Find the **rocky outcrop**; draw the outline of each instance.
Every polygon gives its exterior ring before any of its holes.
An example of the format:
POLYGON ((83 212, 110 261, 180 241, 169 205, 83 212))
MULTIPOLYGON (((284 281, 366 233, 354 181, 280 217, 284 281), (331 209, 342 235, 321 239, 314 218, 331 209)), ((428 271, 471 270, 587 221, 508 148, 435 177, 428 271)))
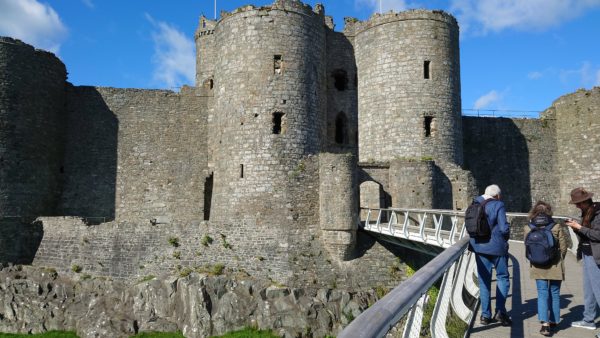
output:
POLYGON ((57 274, 54 270, 27 266, 14 266, 0 269, 0 332, 37 333, 52 330, 75 330, 80 337, 128 337, 139 332, 159 331, 166 332, 181 331, 188 338, 218 335, 247 326, 255 326, 262 329, 273 329, 275 333, 285 337, 320 337, 337 334, 345 325, 375 301, 374 292, 350 292, 328 289, 299 289, 273 285, 269 281, 192 273, 185 277, 165 276, 131 284, 83 275, 75 277, 57 274))

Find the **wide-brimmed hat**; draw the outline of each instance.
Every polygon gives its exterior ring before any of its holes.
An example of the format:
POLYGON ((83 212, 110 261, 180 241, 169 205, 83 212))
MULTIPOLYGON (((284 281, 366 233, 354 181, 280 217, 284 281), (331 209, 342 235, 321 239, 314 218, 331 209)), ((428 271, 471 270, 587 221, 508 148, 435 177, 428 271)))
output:
POLYGON ((592 198, 594 194, 585 190, 584 188, 580 187, 573 189, 570 194, 571 195, 571 199, 569 203, 570 204, 574 204, 582 202, 588 200, 592 198))

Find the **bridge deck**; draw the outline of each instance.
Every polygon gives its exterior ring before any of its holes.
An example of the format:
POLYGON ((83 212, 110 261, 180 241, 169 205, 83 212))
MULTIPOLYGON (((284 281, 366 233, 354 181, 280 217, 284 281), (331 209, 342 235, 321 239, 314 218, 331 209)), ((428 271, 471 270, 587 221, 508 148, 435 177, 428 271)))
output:
MULTIPOLYGON (((541 326, 537 318, 537 293, 535 283, 529 276, 529 264, 525 257, 524 246, 522 242, 510 242, 510 256, 509 268, 511 273, 511 288, 507 302, 507 308, 513 321, 512 327, 504 327, 496 323, 485 326, 479 325, 479 311, 476 315, 476 320, 470 336, 474 338, 500 338, 512 337, 516 338, 525 337, 543 337, 538 333, 541 326)), ((592 337, 596 332, 584 329, 570 327, 571 322, 581 320, 583 311, 582 268, 581 262, 576 262, 575 256, 568 252, 565 263, 566 271, 566 278, 561 287, 561 322, 558 327, 558 331, 552 337, 592 337)), ((492 310, 495 303, 495 285, 492 285, 492 310)))

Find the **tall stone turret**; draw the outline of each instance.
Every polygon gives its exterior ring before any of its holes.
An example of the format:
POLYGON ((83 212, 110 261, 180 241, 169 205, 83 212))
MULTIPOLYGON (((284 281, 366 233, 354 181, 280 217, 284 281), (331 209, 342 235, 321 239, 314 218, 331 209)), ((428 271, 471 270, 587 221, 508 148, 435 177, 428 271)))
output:
POLYGON ((206 86, 208 89, 212 89, 214 85, 213 79, 214 75, 214 68, 216 60, 216 54, 214 33, 214 29, 216 25, 216 21, 210 20, 203 15, 199 18, 199 24, 195 34, 195 38, 197 54, 196 61, 196 87, 206 86))
POLYGON ((309 154, 317 154, 321 147, 325 109, 325 35, 324 14, 298 1, 288 0, 278 0, 271 6, 258 8, 251 6, 242 7, 230 13, 223 13, 214 30, 216 55, 220 55, 214 66, 214 116, 209 121, 214 157, 214 181, 211 220, 251 219, 260 222, 277 222, 300 211, 296 207, 294 196, 288 193, 290 178, 304 167, 303 161, 309 154))
POLYGON ((388 161, 394 158, 433 158, 436 162, 443 161, 461 165, 463 160, 462 145, 459 54, 459 29, 456 21, 452 16, 440 11, 413 10, 405 12, 376 15, 367 21, 353 24, 355 39, 354 43, 358 75, 359 137, 359 161, 388 161))
POLYGON ((600 87, 595 87, 590 90, 581 89, 574 93, 563 96, 554 101, 552 105, 541 118, 556 119, 556 130, 557 160, 556 170, 560 183, 560 189, 557 207, 557 211, 563 214, 579 215, 580 211, 568 205, 571 190, 576 187, 583 187, 596 194, 593 199, 597 200, 600 195, 600 162, 597 155, 600 151, 600 123, 598 123, 598 117, 600 113, 600 87))
POLYGON ((10 38, 0 37, 0 216, 21 216, 29 219, 42 215, 53 215, 60 194, 63 169, 61 162, 63 147, 62 134, 65 99, 66 70, 64 64, 51 53, 35 49, 31 46, 10 38))

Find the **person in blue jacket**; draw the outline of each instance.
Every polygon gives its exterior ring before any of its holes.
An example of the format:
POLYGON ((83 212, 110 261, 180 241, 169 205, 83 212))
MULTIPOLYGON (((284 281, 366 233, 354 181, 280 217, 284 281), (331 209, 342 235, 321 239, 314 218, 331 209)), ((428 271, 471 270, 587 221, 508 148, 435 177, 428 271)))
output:
POLYGON ((480 323, 486 325, 498 321, 504 326, 509 326, 513 323, 507 312, 505 305, 510 286, 510 275, 508 269, 508 241, 510 234, 510 225, 507 220, 505 208, 504 204, 501 200, 501 191, 498 185, 493 184, 486 187, 484 194, 475 198, 481 204, 484 200, 493 199, 485 204, 485 211, 491 230, 491 236, 488 238, 471 238, 470 241, 469 249, 475 253, 480 292, 481 312, 480 323), (492 269, 496 269, 496 295, 495 314, 492 318, 491 305, 491 291, 492 269))

